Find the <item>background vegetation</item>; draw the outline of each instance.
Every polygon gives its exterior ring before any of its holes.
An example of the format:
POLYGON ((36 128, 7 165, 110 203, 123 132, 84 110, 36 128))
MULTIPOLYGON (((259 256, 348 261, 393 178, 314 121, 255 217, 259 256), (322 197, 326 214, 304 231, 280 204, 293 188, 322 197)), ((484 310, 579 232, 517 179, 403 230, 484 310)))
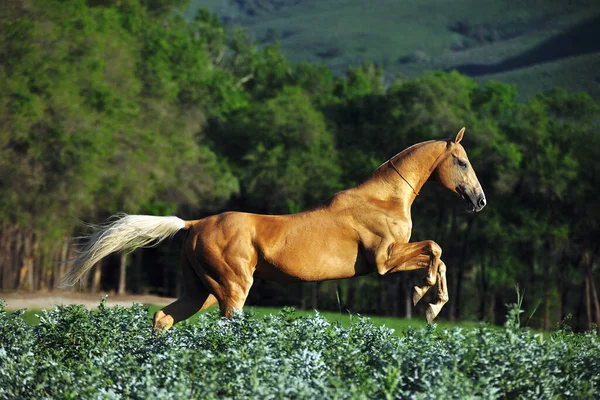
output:
POLYGON ((368 319, 357 318, 347 327, 331 323, 318 314, 301 317, 288 310, 261 318, 238 312, 231 321, 219 320, 216 312, 202 313, 197 320, 185 322, 164 334, 153 337, 149 328, 147 311, 139 305, 131 308, 109 308, 102 302, 98 312, 90 312, 79 306, 62 307, 40 313, 40 324, 29 326, 17 313, 7 314, 0 303, 0 398, 203 398, 367 398, 371 399, 408 398, 412 399, 461 398, 511 399, 522 398, 594 398, 600 384, 600 341, 597 333, 576 334, 564 329, 545 337, 519 327, 517 307, 512 309, 505 329, 491 329, 483 325, 473 329, 410 328, 394 334, 393 330, 373 325, 368 319))
MULTIPOLYGON (((185 2, 165 0, 118 0, 31 1, 9 0, 3 2, 0 18, 0 283, 2 290, 55 288, 63 272, 74 249, 70 237, 82 232, 78 219, 97 222, 118 211, 197 218, 227 209, 272 213, 290 213, 313 207, 338 190, 357 184, 381 163, 406 147, 420 141, 451 136, 466 125, 465 145, 488 197, 489 206, 477 216, 463 213, 463 205, 432 185, 426 188, 413 206, 413 240, 434 239, 444 248, 451 299, 441 318, 485 320, 501 324, 516 283, 525 290, 525 308, 535 311, 531 326, 550 328, 570 317, 575 329, 587 329, 600 320, 597 282, 600 228, 597 201, 600 173, 599 105, 590 94, 553 89, 521 101, 516 85, 491 81, 483 84, 458 72, 428 72, 401 80, 386 79, 383 66, 366 62, 337 75, 326 65, 290 62, 277 44, 256 45, 245 31, 226 29, 217 16, 201 9, 190 20, 183 17, 185 2)), ((297 306, 411 317, 410 289, 418 275, 401 275, 286 287, 256 282, 249 304, 297 306)), ((83 289, 179 294, 177 261, 181 237, 170 245, 105 260, 82 285, 83 289)), ((474 25, 485 23, 474 19, 466 26, 452 19, 442 23, 468 38, 474 25)))

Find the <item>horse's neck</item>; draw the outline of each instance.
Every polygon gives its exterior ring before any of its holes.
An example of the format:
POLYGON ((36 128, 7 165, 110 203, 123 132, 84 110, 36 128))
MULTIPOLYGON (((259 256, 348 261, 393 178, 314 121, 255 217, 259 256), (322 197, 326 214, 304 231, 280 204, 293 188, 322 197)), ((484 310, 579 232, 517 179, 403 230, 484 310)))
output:
MULTIPOLYGON (((422 187, 426 183, 434 170, 441 155, 446 151, 447 145, 447 141, 437 140, 422 143, 404 151, 395 156, 391 159, 403 178, 407 180, 418 194, 422 187)), ((399 174, 392 169, 392 176, 399 174)))
POLYGON ((398 171, 397 171, 387 162, 381 165, 368 180, 363 183, 360 187, 378 196, 383 200, 398 201, 404 204, 409 208, 418 193, 429 178, 435 167, 434 165, 441 155, 445 152, 447 145, 446 141, 428 141, 413 146, 392 157, 391 161, 398 171))

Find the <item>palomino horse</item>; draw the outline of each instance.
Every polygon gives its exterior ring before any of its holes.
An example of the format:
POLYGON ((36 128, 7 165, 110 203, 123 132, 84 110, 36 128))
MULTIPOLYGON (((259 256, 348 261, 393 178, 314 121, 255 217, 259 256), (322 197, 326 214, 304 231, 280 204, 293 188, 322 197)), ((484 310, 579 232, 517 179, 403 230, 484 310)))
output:
POLYGON ((454 139, 429 141, 417 144, 396 155, 377 169, 369 178, 357 187, 337 193, 325 204, 313 210, 291 215, 263 215, 235 212, 228 212, 193 221, 185 221, 173 216, 163 217, 136 215, 121 215, 99 227, 82 250, 64 281, 66 285, 73 285, 100 259, 115 251, 130 251, 143 246, 154 245, 183 229, 189 231, 181 256, 185 291, 183 296, 154 314, 154 330, 165 329, 218 302, 222 316, 230 318, 234 309, 242 309, 255 278, 284 282, 305 281, 319 281, 354 277, 375 272, 381 275, 403 271, 427 269, 424 285, 414 287, 413 301, 415 305, 433 285, 438 284, 438 298, 436 303, 427 305, 426 318, 430 323, 448 300, 445 264, 441 259, 442 248, 432 240, 409 243, 412 226, 410 208, 420 189, 430 177, 439 181, 444 187, 457 194, 470 205, 472 211, 480 211, 486 204, 485 195, 460 142, 464 132, 464 127, 454 139))

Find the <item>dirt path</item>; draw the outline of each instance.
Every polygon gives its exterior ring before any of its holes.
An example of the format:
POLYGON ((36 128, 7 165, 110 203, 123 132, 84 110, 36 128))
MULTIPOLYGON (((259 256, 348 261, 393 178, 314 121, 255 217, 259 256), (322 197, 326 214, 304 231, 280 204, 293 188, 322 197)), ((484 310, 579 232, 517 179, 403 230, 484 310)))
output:
MULTIPOLYGON (((31 292, 20 291, 16 292, 0 292, 0 298, 6 301, 6 310, 16 310, 25 308, 30 310, 51 309, 58 305, 82 304, 89 309, 97 308, 102 298, 106 293, 99 293, 93 294, 68 291, 57 291, 31 292)), ((126 295, 120 296, 113 294, 108 294, 107 303, 110 306, 116 305, 129 306, 135 302, 147 305, 165 305, 175 300, 174 298, 156 296, 154 295, 126 295)))

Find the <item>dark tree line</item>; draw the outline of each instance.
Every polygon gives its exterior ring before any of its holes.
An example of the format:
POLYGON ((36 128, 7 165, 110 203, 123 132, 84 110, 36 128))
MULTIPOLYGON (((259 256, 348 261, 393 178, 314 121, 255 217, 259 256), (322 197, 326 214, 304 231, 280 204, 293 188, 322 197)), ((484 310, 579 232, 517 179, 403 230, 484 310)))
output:
MULTIPOLYGON (((482 319, 502 323, 506 303, 514 302, 517 283, 525 294, 525 308, 532 312, 531 325, 550 328, 572 315, 574 327, 583 328, 600 321, 598 297, 599 220, 597 197, 600 175, 599 105, 589 95, 556 89, 539 95, 526 103, 517 102, 517 87, 493 81, 482 85, 459 73, 430 72, 418 78, 384 85, 382 69, 369 63, 348 70, 344 77, 335 77, 326 66, 289 63, 276 46, 257 47, 243 31, 227 32, 216 16, 201 10, 191 22, 177 15, 179 3, 167 0, 43 1, 6 0, 0 13, 0 281, 1 290, 55 288, 67 265, 59 262, 73 256, 73 237, 84 231, 78 220, 98 222, 118 211, 159 215, 174 214, 190 220, 228 209, 267 213, 294 213, 317 205, 338 190, 357 184, 388 158, 415 142, 451 136, 466 125, 465 146, 488 197, 489 206, 477 216, 465 213, 462 204, 433 185, 426 186, 413 207, 413 240, 433 239, 443 246, 451 299, 441 315, 453 319, 482 319)), ((417 275, 399 275, 284 287, 258 282, 249 299, 255 304, 313 307, 411 316, 410 289, 417 275)), ((106 259, 81 286, 85 289, 177 294, 179 237, 170 245, 106 259)))

